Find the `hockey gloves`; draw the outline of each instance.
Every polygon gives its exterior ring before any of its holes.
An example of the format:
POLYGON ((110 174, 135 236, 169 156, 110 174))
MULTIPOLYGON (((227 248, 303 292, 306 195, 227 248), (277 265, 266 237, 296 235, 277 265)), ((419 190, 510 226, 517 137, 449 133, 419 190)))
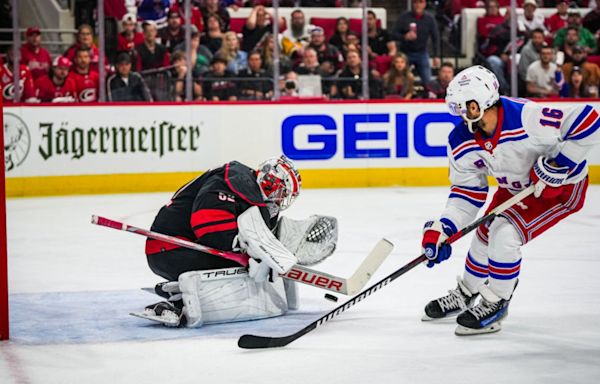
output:
POLYGON ((562 187, 568 176, 569 172, 569 167, 556 165, 552 160, 545 157, 539 157, 530 172, 530 178, 535 187, 534 196, 537 198, 554 198, 560 195, 562 191, 562 187))
POLYGON ((454 234, 454 230, 448 225, 438 220, 434 221, 432 220, 425 223, 423 231, 422 247, 422 251, 428 259, 427 267, 431 268, 435 265, 449 258, 451 254, 452 249, 450 244, 442 244, 448 237, 454 234))

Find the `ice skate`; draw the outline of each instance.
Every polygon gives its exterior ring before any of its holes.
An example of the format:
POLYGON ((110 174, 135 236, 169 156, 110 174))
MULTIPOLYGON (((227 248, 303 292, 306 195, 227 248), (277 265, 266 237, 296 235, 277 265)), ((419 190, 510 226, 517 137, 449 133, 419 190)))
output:
POLYGON ((157 303, 145 307, 144 311, 139 313, 130 313, 130 315, 144 319, 160 323, 168 327, 177 327, 181 325, 183 317, 182 314, 182 310, 172 303, 164 301, 157 303))
POLYGON ((439 298, 431 301, 425 306, 425 313, 422 318, 422 321, 426 321, 437 320, 454 316, 470 307, 477 295, 470 292, 459 277, 457 277, 458 287, 449 291, 448 295, 439 298))
POLYGON ((498 332, 502 327, 501 321, 508 315, 508 307, 510 300, 506 300, 501 298, 492 292, 488 286, 481 286, 480 291, 482 298, 478 304, 458 315, 457 320, 458 325, 454 334, 461 336, 473 335, 498 332))

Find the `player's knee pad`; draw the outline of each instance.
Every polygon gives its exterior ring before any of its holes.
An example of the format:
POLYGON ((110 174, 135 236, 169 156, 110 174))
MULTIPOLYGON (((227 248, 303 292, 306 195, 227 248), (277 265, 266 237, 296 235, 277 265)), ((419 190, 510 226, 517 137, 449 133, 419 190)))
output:
POLYGON ((186 327, 199 327, 205 324, 252 320, 277 316, 284 314, 288 308, 285 290, 281 278, 273 283, 266 282, 258 283, 253 279, 249 278, 246 269, 241 267, 215 270, 193 271, 182 274, 179 278, 179 287, 181 291, 184 305, 183 314, 186 318, 186 327))
POLYGON ((497 217, 490 226, 489 235, 489 258, 493 261, 503 263, 515 262, 521 259, 521 253, 520 249, 522 242, 520 235, 514 226, 504 217, 497 217))

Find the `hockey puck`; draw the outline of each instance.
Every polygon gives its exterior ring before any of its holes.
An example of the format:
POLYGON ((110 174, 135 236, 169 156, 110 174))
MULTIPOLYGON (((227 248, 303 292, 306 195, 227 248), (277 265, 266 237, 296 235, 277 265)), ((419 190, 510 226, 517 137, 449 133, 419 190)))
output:
POLYGON ((331 294, 326 293, 325 296, 324 294, 325 299, 335 302, 339 301, 337 300, 339 299, 335 296, 331 294))

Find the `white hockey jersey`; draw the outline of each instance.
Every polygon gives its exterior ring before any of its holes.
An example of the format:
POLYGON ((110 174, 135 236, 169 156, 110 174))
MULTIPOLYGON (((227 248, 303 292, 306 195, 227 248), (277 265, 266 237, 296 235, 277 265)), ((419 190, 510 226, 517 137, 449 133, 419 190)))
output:
POLYGON ((441 219, 455 230, 462 228, 474 219, 478 211, 485 203, 488 191, 488 175, 494 176, 501 188, 506 188, 515 194, 530 185, 529 173, 538 157, 543 156, 554 159, 560 166, 569 166, 570 174, 566 183, 575 184, 587 176, 586 155, 594 144, 600 143, 600 112, 590 105, 578 105, 574 107, 565 103, 565 107, 547 107, 525 99, 501 97, 502 106, 499 110, 497 127, 492 137, 487 137, 478 130, 475 134, 471 133, 464 122, 459 123, 449 135, 448 154, 450 165, 450 180, 452 185, 446 207, 441 219))

